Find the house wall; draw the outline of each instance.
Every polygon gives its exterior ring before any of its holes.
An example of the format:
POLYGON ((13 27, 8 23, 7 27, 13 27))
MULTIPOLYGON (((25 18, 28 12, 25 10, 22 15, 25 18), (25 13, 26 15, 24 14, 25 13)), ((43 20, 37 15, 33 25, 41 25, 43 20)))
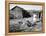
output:
POLYGON ((20 8, 16 8, 13 10, 11 10, 11 14, 15 15, 14 16, 14 18, 18 18, 19 19, 23 17, 22 14, 22 10, 20 8))

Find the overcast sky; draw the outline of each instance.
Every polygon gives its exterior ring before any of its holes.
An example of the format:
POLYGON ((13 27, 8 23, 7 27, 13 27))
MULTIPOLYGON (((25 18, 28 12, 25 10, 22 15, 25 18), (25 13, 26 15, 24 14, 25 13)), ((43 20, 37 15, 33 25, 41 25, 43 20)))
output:
POLYGON ((11 9, 16 6, 18 6, 25 9, 26 10, 42 10, 42 6, 38 5, 40 6, 36 5, 26 5, 14 4, 10 4, 10 9, 11 9))

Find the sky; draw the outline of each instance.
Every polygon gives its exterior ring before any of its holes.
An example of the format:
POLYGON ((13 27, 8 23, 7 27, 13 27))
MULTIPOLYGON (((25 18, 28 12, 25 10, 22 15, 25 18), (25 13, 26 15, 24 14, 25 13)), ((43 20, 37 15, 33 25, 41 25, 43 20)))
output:
POLYGON ((16 6, 18 6, 25 9, 26 10, 42 10, 42 6, 38 5, 27 5, 15 4, 10 4, 10 9, 11 9, 16 6))

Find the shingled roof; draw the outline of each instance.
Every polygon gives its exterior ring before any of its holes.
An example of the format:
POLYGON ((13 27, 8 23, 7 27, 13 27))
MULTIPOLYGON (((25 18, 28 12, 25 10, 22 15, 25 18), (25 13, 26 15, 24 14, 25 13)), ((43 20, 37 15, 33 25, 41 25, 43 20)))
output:
POLYGON ((26 11, 25 9, 18 6, 13 7, 11 10, 14 10, 16 8, 20 8, 22 11, 23 18, 27 18, 32 16, 30 15, 28 11, 27 13, 27 9, 26 11))

